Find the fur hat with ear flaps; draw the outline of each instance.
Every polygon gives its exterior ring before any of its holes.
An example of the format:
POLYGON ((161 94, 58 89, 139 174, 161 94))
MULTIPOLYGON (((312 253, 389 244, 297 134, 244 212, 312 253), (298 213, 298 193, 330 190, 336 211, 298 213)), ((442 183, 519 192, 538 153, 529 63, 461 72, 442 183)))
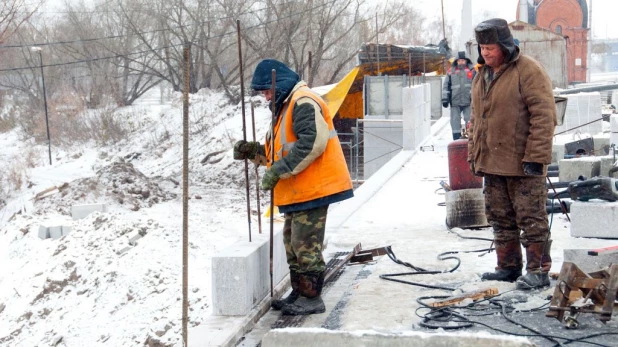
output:
POLYGON ((485 62, 481 55, 481 44, 498 44, 505 54, 505 62, 511 61, 516 51, 514 40, 507 23, 506 20, 499 18, 494 18, 482 22, 477 25, 475 29, 475 37, 478 44, 478 50, 479 56, 477 61, 481 64, 485 64, 485 62))

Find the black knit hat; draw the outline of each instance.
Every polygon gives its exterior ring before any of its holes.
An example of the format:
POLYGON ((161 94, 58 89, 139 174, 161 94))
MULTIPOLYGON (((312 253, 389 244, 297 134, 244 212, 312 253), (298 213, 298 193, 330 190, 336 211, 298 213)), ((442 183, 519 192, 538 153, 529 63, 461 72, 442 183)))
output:
POLYGON ((465 53, 465 51, 460 51, 459 50, 457 59, 467 59, 465 53))
POLYGON ((498 44, 505 54, 505 61, 510 61, 515 52, 515 44, 507 22, 503 19, 499 18, 494 18, 482 22, 477 25, 475 29, 475 36, 476 40, 479 45, 478 48, 479 55, 478 62, 483 65, 485 62, 480 53, 481 51, 480 44, 498 44))

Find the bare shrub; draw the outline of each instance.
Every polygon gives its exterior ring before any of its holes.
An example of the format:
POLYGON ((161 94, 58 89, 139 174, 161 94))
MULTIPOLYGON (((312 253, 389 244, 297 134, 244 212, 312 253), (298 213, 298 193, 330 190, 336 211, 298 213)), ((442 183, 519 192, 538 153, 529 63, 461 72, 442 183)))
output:
POLYGON ((117 113, 115 109, 110 107, 94 110, 87 113, 82 116, 83 120, 91 139, 93 139, 98 145, 107 145, 116 143, 128 137, 129 129, 127 123, 122 120, 123 115, 117 113))

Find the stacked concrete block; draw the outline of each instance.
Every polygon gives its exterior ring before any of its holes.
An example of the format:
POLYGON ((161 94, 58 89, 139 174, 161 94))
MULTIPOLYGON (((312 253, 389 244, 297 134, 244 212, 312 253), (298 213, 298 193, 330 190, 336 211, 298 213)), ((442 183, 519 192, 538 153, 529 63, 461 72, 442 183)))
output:
POLYGON ((618 252, 609 253, 602 253, 596 256, 589 255, 588 253, 589 249, 564 249, 563 253, 565 262, 571 262, 578 266, 579 269, 586 273, 589 273, 602 270, 613 264, 618 264, 618 252))
POLYGON ((84 218, 93 212, 98 211, 104 213, 108 212, 108 208, 107 204, 102 203, 100 204, 91 204, 77 205, 73 205, 71 209, 72 219, 76 220, 84 218))
POLYGON ((579 176, 583 176, 587 178, 591 178, 597 176, 599 176, 600 172, 601 161, 600 157, 579 157, 581 158, 565 159, 559 160, 559 181, 566 182, 577 180, 579 176))
MULTIPOLYGON (((269 239, 267 234, 253 235, 252 242, 246 241, 240 241, 216 254, 212 258, 212 282, 213 314, 227 316, 246 315, 262 300, 270 293, 270 254, 269 239)), ((286 277, 289 271, 283 244, 283 234, 281 230, 274 233, 273 244, 273 281, 275 286, 286 277)))
POLYGON ((566 134, 577 133, 575 132, 587 133, 593 135, 602 132, 602 122, 598 121, 592 122, 599 119, 601 115, 601 101, 599 92, 592 92, 590 93, 582 93, 570 95, 565 95, 568 99, 564 121, 562 125, 556 127, 555 133, 560 133, 567 131, 566 134), (578 126, 591 122, 590 124, 580 127, 578 126))
POLYGON ((576 237, 607 238, 618 239, 618 202, 610 202, 599 200, 591 200, 586 202, 580 201, 573 201, 570 207, 571 217, 571 236, 576 237))

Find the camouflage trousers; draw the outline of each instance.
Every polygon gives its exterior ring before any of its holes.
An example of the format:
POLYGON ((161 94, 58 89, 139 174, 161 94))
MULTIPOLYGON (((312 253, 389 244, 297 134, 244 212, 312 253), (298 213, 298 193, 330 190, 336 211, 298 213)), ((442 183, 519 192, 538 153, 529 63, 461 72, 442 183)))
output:
POLYGON ((301 274, 306 273, 322 273, 325 269, 325 264, 322 252, 325 232, 325 228, 328 206, 313 209, 287 213, 285 215, 285 220, 283 230, 283 240, 286 252, 287 260, 290 270, 301 274))
POLYGON ((551 260, 549 252, 549 241, 550 235, 546 209, 547 191, 545 184, 545 177, 513 177, 485 174, 484 178, 485 210, 488 223, 492 226, 494 234, 494 242, 498 258, 498 268, 522 268, 522 257, 520 243, 526 248, 527 270, 533 271, 542 267, 547 272, 551 266, 551 260))

